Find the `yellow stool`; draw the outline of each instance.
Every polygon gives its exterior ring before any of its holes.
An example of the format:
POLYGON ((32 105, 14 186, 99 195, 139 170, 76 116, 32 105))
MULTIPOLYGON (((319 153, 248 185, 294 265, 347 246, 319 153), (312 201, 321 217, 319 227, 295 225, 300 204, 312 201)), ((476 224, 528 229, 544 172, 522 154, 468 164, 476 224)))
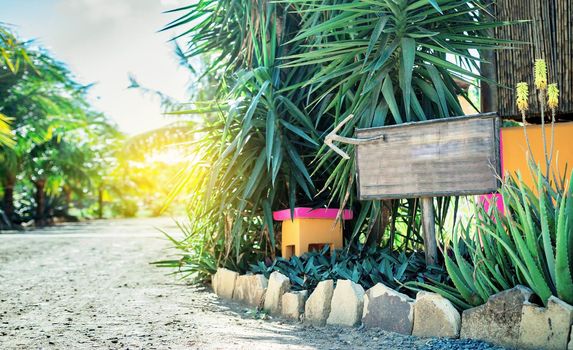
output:
MULTIPOLYGON (((285 258, 289 258, 294 255, 299 256, 313 249, 320 250, 323 246, 328 244, 331 249, 343 248, 343 244, 342 227, 341 222, 336 220, 339 209, 329 209, 295 208, 293 218, 291 218, 291 213, 290 209, 273 212, 273 218, 278 221, 282 221, 282 241, 281 245, 282 255, 285 258)), ((347 220, 352 219, 353 213, 349 210, 344 210, 342 219, 347 220)))

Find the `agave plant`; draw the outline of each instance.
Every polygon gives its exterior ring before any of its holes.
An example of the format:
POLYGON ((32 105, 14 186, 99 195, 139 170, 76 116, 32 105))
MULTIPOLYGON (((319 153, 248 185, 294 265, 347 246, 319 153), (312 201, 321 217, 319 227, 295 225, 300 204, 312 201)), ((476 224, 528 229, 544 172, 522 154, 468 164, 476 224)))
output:
MULTIPOLYGON (((429 278, 439 281, 445 281, 447 277, 445 270, 435 267, 425 267, 424 258, 422 252, 407 253, 403 252, 398 253, 388 248, 382 248, 374 246, 366 247, 355 247, 349 250, 345 249, 330 251, 326 245, 321 251, 313 251, 305 253, 300 257, 294 256, 289 259, 277 258, 271 263, 263 261, 251 265, 251 272, 264 274, 268 278, 273 271, 277 271, 290 278, 293 290, 313 290, 319 282, 330 279, 343 279, 350 280, 368 289, 379 282, 396 289, 403 288, 403 281, 422 280, 429 278)), ((409 289, 404 292, 410 293, 409 289)))

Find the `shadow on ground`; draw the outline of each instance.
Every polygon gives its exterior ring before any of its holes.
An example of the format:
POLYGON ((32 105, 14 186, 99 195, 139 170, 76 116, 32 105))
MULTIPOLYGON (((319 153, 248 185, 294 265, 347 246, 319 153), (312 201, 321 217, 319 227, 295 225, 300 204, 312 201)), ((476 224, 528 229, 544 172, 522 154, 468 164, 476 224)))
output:
POLYGON ((475 342, 422 339, 375 330, 345 329, 334 327, 317 328, 279 319, 263 320, 256 317, 255 312, 235 303, 219 300, 205 288, 193 287, 149 263, 175 254, 157 228, 175 232, 176 228, 171 219, 154 219, 106 220, 72 224, 12 234, 0 234, 0 343, 3 349, 90 349, 94 348, 119 349, 405 349, 494 349, 485 344, 475 342))

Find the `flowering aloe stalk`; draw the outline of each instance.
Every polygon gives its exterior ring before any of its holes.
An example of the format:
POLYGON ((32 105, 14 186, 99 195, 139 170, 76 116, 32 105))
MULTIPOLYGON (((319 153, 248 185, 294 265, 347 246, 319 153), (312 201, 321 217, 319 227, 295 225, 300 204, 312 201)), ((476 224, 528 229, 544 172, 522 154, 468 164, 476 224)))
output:
POLYGON ((547 101, 547 105, 551 111, 551 118, 552 116, 551 123, 552 124, 551 131, 551 137, 549 157, 548 163, 551 164, 553 154, 554 142, 554 132, 555 116, 558 105, 559 92, 557 84, 553 83, 548 85, 547 94, 548 98, 547 101))
POLYGON ((529 150, 530 155, 532 153, 528 136, 527 131, 525 127, 526 123, 526 112, 529 107, 528 103, 529 95, 529 90, 528 86, 526 82, 519 82, 516 87, 517 102, 516 100, 517 107, 521 114, 525 139, 529 150))

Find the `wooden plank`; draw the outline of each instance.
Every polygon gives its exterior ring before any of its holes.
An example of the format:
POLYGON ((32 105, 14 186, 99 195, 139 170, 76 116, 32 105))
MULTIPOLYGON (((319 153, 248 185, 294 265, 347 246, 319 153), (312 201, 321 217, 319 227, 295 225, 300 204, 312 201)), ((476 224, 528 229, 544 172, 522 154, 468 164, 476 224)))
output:
POLYGON ((383 127, 356 130, 356 137, 364 139, 384 135, 383 139, 355 146, 359 196, 361 200, 406 198, 480 194, 496 191, 499 186, 498 174, 500 170, 499 151, 499 121, 495 112, 473 116, 441 119, 383 127))

